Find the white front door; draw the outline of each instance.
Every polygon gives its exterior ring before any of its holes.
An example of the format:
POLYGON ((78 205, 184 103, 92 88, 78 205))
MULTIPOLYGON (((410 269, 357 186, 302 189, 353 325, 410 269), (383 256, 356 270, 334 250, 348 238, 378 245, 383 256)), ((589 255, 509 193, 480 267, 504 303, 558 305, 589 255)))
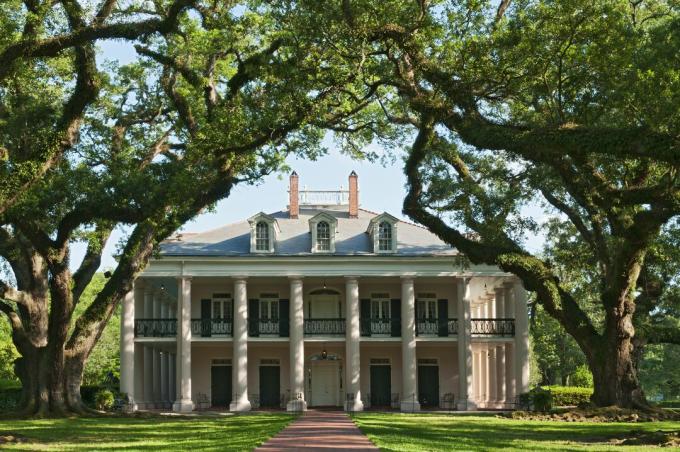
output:
POLYGON ((338 386, 339 371, 337 362, 314 362, 312 365, 311 406, 335 406, 339 405, 338 400, 338 386))

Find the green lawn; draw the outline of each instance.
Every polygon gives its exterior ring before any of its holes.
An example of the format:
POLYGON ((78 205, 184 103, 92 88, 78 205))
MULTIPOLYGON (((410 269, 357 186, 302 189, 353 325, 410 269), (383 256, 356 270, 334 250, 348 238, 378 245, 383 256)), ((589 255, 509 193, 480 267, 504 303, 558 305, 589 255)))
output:
POLYGON ((12 433, 27 437, 29 442, 10 445, 0 445, 0 449, 23 451, 45 450, 52 451, 80 451, 113 450, 140 451, 145 450, 166 451, 177 450, 187 451, 220 450, 251 450, 278 432, 292 420, 293 416, 283 413, 255 414, 216 417, 177 418, 157 416, 142 418, 86 418, 31 420, 0 420, 0 436, 12 433))
POLYGON ((625 438, 633 431, 680 431, 680 422, 630 423, 578 423, 543 421, 527 421, 498 418, 494 416, 452 416, 421 414, 375 413, 356 414, 353 418, 360 428, 381 450, 392 451, 505 450, 617 450, 649 450, 649 446, 618 446, 608 441, 613 438, 625 438))

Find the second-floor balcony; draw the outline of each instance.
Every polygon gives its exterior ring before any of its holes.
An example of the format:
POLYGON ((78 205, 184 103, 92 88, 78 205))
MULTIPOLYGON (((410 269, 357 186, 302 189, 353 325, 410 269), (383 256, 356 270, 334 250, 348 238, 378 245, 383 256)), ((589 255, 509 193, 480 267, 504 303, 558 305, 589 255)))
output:
POLYGON ((321 336, 345 336, 345 318, 306 318, 304 321, 304 335, 308 336, 312 336, 316 335, 321 336))
POLYGON ((416 319, 416 336, 433 336, 444 337, 453 336, 458 334, 458 320, 455 318, 432 318, 426 319, 422 318, 420 319, 416 319))
POLYGON ((495 318, 491 319, 477 318, 473 318, 471 321, 471 334, 474 335, 499 336, 515 336, 515 320, 511 318, 495 318))
POLYGON ((191 319, 191 332, 193 337, 232 336, 233 332, 233 324, 232 319, 208 318, 204 318, 202 319, 191 319))
POLYGON ((248 335, 251 337, 288 337, 288 320, 274 319, 254 318, 256 319, 249 319, 248 324, 248 335))
POLYGON ((177 333, 177 323, 176 319, 135 319, 134 331, 135 337, 175 337, 177 333))
POLYGON ((368 337, 401 337, 401 318, 377 317, 364 318, 366 317, 360 319, 361 332, 361 336, 368 337))

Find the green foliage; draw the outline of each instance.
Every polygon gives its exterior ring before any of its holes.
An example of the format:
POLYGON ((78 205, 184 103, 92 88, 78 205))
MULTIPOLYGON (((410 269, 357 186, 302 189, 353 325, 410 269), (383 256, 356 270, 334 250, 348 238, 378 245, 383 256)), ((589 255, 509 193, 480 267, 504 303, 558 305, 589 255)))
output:
POLYGON ((6 380, 17 381, 14 371, 14 360, 19 357, 19 355, 12 341, 10 328, 8 323, 0 316, 0 381, 6 380))
POLYGON ((553 406, 553 398, 550 390, 540 387, 535 387, 528 392, 520 395, 520 405, 534 411, 547 412, 551 410, 553 406))
POLYGON ((569 380, 570 386, 588 388, 593 388, 593 376, 592 374, 586 365, 579 365, 571 376, 569 380))
POLYGON ((105 410, 109 410, 112 408, 114 401, 114 395, 110 390, 105 389, 98 391, 95 395, 95 405, 98 409, 103 411, 105 410))
POLYGON ((1 382, 4 384, 0 386, 0 412, 11 412, 15 410, 19 405, 21 398, 21 388, 16 386, 16 384, 10 385, 6 384, 6 382, 1 382))
POLYGON ((670 344, 660 344, 656 345, 648 345, 645 350, 645 354, 640 366, 640 379, 647 395, 653 400, 676 400, 680 399, 680 345, 670 344))
POLYGON ((533 356, 536 362, 539 373, 536 377, 541 385, 560 384, 575 384, 571 381, 576 371, 585 364, 585 356, 574 339, 564 329, 559 322, 547 314, 541 305, 535 305, 530 330, 532 341, 533 356))
POLYGON ((565 386, 545 386, 543 389, 550 392, 552 396, 552 402, 554 406, 578 406, 590 404, 590 398, 594 392, 592 388, 565 386))

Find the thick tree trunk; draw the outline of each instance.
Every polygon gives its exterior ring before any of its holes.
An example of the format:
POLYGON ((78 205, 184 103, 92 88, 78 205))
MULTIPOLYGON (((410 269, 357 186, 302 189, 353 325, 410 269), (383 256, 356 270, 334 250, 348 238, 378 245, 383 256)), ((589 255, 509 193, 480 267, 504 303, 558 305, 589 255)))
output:
POLYGON ((593 403, 598 406, 618 406, 624 408, 634 408, 645 409, 649 407, 640 384, 638 376, 633 343, 634 330, 632 326, 632 312, 625 312, 621 314, 610 311, 602 338, 598 343, 597 349, 586 353, 593 376, 594 386, 593 403))

